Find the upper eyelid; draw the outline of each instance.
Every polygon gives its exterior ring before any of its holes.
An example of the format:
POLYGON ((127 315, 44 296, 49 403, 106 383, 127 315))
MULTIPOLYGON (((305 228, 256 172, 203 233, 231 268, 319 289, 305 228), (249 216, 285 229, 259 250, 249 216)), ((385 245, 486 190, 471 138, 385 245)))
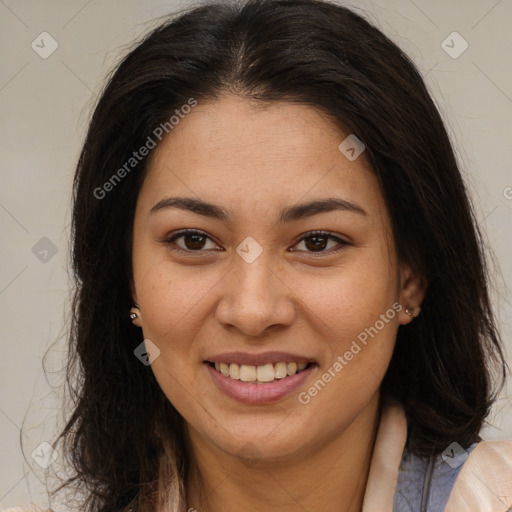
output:
MULTIPOLYGON (((186 235, 195 235, 195 234, 206 237, 215 243, 217 243, 214 238, 213 238, 205 232, 197 229, 186 229, 179 231, 170 235, 165 236, 162 241, 164 243, 170 243, 171 241, 186 235)), ((197 252, 199 251, 194 251, 197 252)))

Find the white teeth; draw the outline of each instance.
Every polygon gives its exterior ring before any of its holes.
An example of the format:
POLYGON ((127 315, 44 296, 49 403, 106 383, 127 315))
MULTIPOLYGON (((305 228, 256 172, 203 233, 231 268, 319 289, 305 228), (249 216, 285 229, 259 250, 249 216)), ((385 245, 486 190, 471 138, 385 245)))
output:
POLYGON ((297 371, 297 364, 292 362, 287 364, 287 372, 288 376, 294 375, 297 371))
POLYGON ((274 380, 274 368, 272 364, 265 364, 267 365, 257 367, 257 380, 261 382, 270 382, 274 380))
POLYGON ((257 374, 256 367, 251 365, 240 365, 240 369, 239 373, 240 379, 241 380, 245 382, 249 382, 256 381, 257 374))
POLYGON ((221 373, 225 376, 229 376, 230 372, 229 365, 228 365, 224 363, 220 363, 220 369, 221 373))
POLYGON ((240 380, 240 366, 237 364, 230 364, 229 369, 229 374, 230 378, 238 380, 239 378, 240 380))
POLYGON ((292 376, 305 369, 308 363, 297 363, 293 362, 289 363, 281 362, 274 364, 269 363, 261 366, 249 365, 239 365, 235 363, 228 364, 215 362, 215 369, 223 375, 230 378, 247 382, 271 382, 277 379, 282 379, 288 376, 292 376))
POLYGON ((276 379, 281 379, 287 376, 287 364, 283 362, 281 362, 276 364, 274 370, 276 379))

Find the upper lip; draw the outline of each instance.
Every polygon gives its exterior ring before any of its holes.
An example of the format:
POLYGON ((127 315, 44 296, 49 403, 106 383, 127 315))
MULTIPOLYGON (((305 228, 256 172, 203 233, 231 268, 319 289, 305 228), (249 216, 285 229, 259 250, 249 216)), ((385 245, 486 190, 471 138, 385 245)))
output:
POLYGON ((206 358, 205 361, 216 363, 221 363, 232 364, 261 366, 267 364, 273 364, 281 362, 309 363, 314 361, 314 359, 301 355, 286 352, 272 351, 265 352, 258 353, 238 352, 229 352, 213 355, 206 358))

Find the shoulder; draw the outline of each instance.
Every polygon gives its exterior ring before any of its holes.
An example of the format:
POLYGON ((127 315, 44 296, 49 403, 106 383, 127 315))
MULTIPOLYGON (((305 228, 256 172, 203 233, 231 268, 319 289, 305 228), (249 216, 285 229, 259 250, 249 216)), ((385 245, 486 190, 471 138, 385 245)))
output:
POLYGON ((480 441, 471 452, 464 463, 453 486, 447 505, 446 512, 505 512, 512 511, 512 440, 505 440, 501 441, 480 441))
POLYGON ((393 512, 413 512, 421 509, 430 512, 512 512, 512 441, 480 441, 464 449, 456 443, 452 443, 442 454, 429 457, 421 457, 404 450, 397 481, 393 512))

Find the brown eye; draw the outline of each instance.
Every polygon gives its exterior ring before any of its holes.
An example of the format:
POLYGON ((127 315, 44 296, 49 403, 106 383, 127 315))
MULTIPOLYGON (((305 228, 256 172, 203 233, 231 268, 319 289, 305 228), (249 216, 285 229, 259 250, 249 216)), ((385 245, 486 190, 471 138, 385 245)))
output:
POLYGON ((178 246, 174 250, 181 252, 199 252, 219 248, 206 234, 195 230, 186 230, 175 234, 163 241, 164 244, 169 245, 174 245, 178 246), (213 247, 205 247, 209 239, 213 247), (181 239, 181 243, 176 242, 181 239))
POLYGON ((313 250, 314 251, 318 250, 322 251, 327 246, 329 238, 325 236, 321 235, 316 235, 318 236, 313 236, 305 238, 306 242, 306 246, 309 250, 313 250))
POLYGON ((201 235, 195 234, 186 234, 181 236, 185 243, 186 249, 191 250, 198 250, 203 249, 204 244, 207 237, 201 235))
POLYGON ((329 254, 337 251, 343 248, 343 246, 348 245, 348 243, 338 237, 332 235, 328 232, 311 232, 302 238, 297 245, 303 242, 307 252, 318 253, 325 253, 329 254), (337 246, 341 246, 333 251, 329 249, 337 246), (328 248, 330 241, 332 244, 328 248), (327 248, 330 250, 325 250, 327 248))

